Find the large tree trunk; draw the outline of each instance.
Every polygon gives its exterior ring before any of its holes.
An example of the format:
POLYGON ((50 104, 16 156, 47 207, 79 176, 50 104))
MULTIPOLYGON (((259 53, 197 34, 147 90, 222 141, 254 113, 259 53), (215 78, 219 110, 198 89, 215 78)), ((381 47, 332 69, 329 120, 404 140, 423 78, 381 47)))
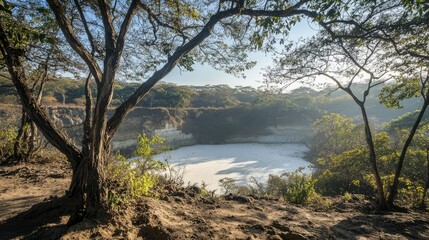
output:
POLYGON ((77 211, 83 211, 83 215, 87 217, 96 217, 97 213, 107 208, 107 188, 105 182, 106 177, 104 170, 109 157, 110 149, 104 149, 104 154, 100 155, 96 155, 92 152, 90 155, 83 158, 73 176, 69 192, 69 196, 73 198, 77 201, 78 207, 77 211))
POLYGON ((390 188, 390 193, 388 199, 388 205, 393 206, 397 193, 399 184, 399 180, 403 166, 403 163, 405 159, 407 151, 413 139, 418 127, 429 104, 429 100, 425 99, 424 103, 420 111, 408 136, 401 152, 401 154, 398 160, 398 165, 397 163, 394 179, 392 184, 390 188))

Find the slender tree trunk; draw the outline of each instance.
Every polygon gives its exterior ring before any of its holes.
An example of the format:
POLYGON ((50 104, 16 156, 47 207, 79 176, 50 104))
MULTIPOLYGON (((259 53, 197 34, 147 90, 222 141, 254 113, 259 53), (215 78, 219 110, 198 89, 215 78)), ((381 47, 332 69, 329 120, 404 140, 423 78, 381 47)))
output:
POLYGON ((429 100, 425 100, 423 105, 421 109, 407 138, 400 155, 396 169, 394 178, 393 183, 390 188, 390 193, 388 199, 388 205, 393 206, 397 193, 399 184, 399 180, 403 166, 403 163, 405 159, 407 151, 411 143, 419 125, 427 108, 429 104, 429 100))
POLYGON ((365 138, 368 146, 369 152, 369 158, 372 168, 376 184, 377 189, 378 203, 380 209, 384 210, 388 209, 388 206, 384 192, 383 185, 377 164, 377 160, 376 156, 375 147, 368 119, 365 107, 364 108, 363 104, 359 104, 361 111, 361 112, 365 127, 365 138))
POLYGON ((429 145, 427 145, 426 148, 426 156, 427 172, 426 181, 422 198, 421 202, 421 206, 422 208, 426 208, 426 202, 425 202, 428 189, 429 189, 429 145))
POLYGON ((20 125, 18 129, 18 131, 16 139, 14 145, 14 151, 13 156, 16 162, 17 161, 21 161, 25 159, 24 154, 23 154, 25 146, 24 147, 25 141, 24 136, 26 135, 27 127, 30 120, 28 114, 24 111, 26 110, 22 109, 20 125))

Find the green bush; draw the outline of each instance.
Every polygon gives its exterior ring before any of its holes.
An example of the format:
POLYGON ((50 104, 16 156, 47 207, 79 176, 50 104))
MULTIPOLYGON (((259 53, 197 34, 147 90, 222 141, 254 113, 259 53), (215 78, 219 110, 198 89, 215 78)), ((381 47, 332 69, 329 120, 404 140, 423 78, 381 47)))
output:
POLYGON ((166 170, 167 166, 167 163, 154 159, 153 156, 161 153, 171 149, 164 145, 165 139, 157 136, 148 137, 144 134, 138 136, 138 140, 139 144, 134 154, 137 159, 134 163, 136 164, 136 167, 140 168, 142 172, 150 172, 154 171, 157 172, 166 170))
POLYGON ((329 198, 325 197, 322 196, 316 193, 309 199, 309 205, 314 209, 317 211, 325 211, 329 210, 332 206, 333 203, 332 202, 329 198))
POLYGON ((107 172, 109 193, 108 199, 110 207, 118 207, 132 200, 145 196, 151 195, 151 190, 155 187, 158 182, 159 172, 165 170, 168 165, 153 158, 153 155, 162 152, 165 147, 161 146, 164 141, 162 138, 155 136, 150 138, 145 135, 139 135, 139 145, 135 153, 136 158, 132 159, 127 159, 118 153, 113 157, 113 161, 109 163, 107 172))
POLYGON ((270 174, 266 185, 266 191, 268 195, 276 196, 280 197, 281 196, 285 196, 287 192, 287 186, 288 184, 287 179, 284 178, 280 176, 270 174))
POLYGON ((314 188, 315 181, 313 180, 311 175, 307 174, 303 174, 300 170, 296 171, 297 172, 282 174, 285 179, 286 186, 286 190, 283 196, 285 200, 291 203, 295 203, 300 204, 307 203, 313 195, 315 193, 314 188))
MULTIPOLYGON (((409 207, 418 207, 421 205, 424 191, 424 187, 417 182, 400 176, 398 190, 396 200, 395 200, 399 205, 409 207)), ((389 192, 389 187, 393 184, 394 174, 390 174, 392 175, 383 176, 382 179, 385 194, 387 195, 389 192)), ((367 175, 367 179, 375 189, 376 184, 374 179, 372 175, 367 175)))
POLYGON ((285 173, 280 176, 272 175, 270 174, 268 179, 265 184, 257 182, 254 178, 250 180, 256 187, 256 188, 249 185, 237 185, 236 180, 232 178, 224 178, 218 181, 224 194, 250 195, 250 194, 283 197, 287 202, 302 204, 308 202, 315 193, 314 188, 315 181, 312 178, 310 174, 302 174, 302 168, 292 173, 285 173))
POLYGON ((16 129, 11 127, 0 126, 0 162, 13 155, 14 149, 14 144, 16 140, 17 134, 16 129))

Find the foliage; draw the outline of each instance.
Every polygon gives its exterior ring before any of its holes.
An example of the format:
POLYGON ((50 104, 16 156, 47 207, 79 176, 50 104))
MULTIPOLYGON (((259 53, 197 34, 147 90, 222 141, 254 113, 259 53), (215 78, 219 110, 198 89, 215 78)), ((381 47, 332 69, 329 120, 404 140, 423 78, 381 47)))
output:
POLYGON ((219 186, 221 187, 221 191, 225 194, 237 194, 238 186, 236 183, 236 180, 232 178, 227 177, 219 180, 219 186))
POLYGON ((363 132, 361 128, 353 123, 353 120, 337 113, 330 113, 317 120, 313 124, 313 137, 310 139, 308 144, 310 148, 308 155, 311 158, 324 158, 326 161, 330 155, 336 155, 355 148, 359 146, 363 147, 363 132))
MULTIPOLYGON (((369 152, 359 144, 348 144, 347 137, 356 136, 353 131, 342 130, 341 126, 348 126, 348 128, 360 128, 347 121, 343 116, 332 115, 326 116, 316 122, 326 130, 322 135, 312 140, 315 141, 311 147, 318 146, 331 146, 325 141, 335 142, 337 145, 328 148, 324 151, 316 151, 318 155, 316 169, 314 176, 316 180, 315 187, 316 192, 325 195, 335 196, 338 195, 359 194, 371 195, 375 192, 376 184, 370 168, 366 161, 369 152), (338 122, 340 131, 336 131, 327 127, 332 122, 340 119, 342 120, 338 122), (331 139, 339 140, 337 142, 329 140, 331 139), (341 149, 336 153, 334 149, 341 149), (320 124, 323 119, 325 124, 320 124)), ((399 185, 397 203, 406 206, 418 206, 422 201, 424 187, 426 183, 427 169, 426 153, 428 128, 425 123, 419 128, 411 145, 407 152, 407 160, 404 164, 402 174, 399 185)), ((400 151, 399 146, 403 145, 409 133, 407 125, 399 124, 393 124, 397 127, 405 127, 404 129, 396 128, 387 132, 377 132, 374 139, 376 153, 378 158, 379 170, 381 175, 385 192, 387 193, 393 181, 394 171, 400 151)), ((400 119, 409 119, 407 115, 400 119)), ((390 130, 392 125, 387 125, 390 130)))
POLYGON ((310 174, 304 174, 300 171, 304 169, 298 169, 297 171, 290 173, 285 173, 280 176, 270 174, 266 183, 259 183, 253 178, 251 178, 251 183, 256 184, 256 188, 251 185, 238 185, 235 179, 226 177, 219 180, 219 184, 224 194, 250 195, 250 194, 262 196, 265 195, 270 196, 283 197, 287 201, 291 203, 303 204, 308 202, 315 193, 314 188, 315 182, 310 174))
POLYGON ((330 198, 322 196, 320 194, 314 193, 316 194, 313 194, 309 201, 309 205, 314 209, 317 211, 325 211, 329 210, 332 206, 332 202, 330 199, 330 198))
POLYGON ((14 144, 16 140, 17 132, 15 128, 8 126, 0 126, 0 162, 4 161, 7 158, 12 156, 14 151, 14 144))
MULTIPOLYGON (((396 84, 384 86, 380 93, 380 103, 384 104, 387 108, 397 108, 395 109, 404 108, 400 103, 406 99, 420 96, 421 87, 420 84, 420 79, 416 77, 412 78, 408 77, 406 78, 398 78, 396 84)), ((427 89, 423 89, 423 91, 427 91, 427 89)))
MULTIPOLYGON (((384 127, 389 133, 393 133, 396 129, 410 129, 413 125, 417 116, 419 113, 418 109, 417 111, 409 112, 408 112, 402 115, 397 118, 393 119, 387 123, 384 127)), ((420 124, 422 126, 427 124, 429 119, 429 112, 427 111, 426 111, 420 124)))
POLYGON ((286 191, 283 196, 288 202, 300 204, 307 203, 315 192, 314 187, 315 181, 313 180, 311 175, 301 173, 301 169, 291 173, 286 173, 281 176, 285 179, 286 187, 286 191))
POLYGON ((266 186, 266 192, 268 195, 279 196, 285 196, 287 193, 287 179, 286 179, 281 176, 274 175, 270 174, 267 181, 266 186))
POLYGON ((149 195, 150 189, 154 187, 156 183, 156 178, 152 175, 147 172, 142 172, 134 166, 133 162, 129 161, 124 157, 117 153, 114 157, 114 159, 109 165, 107 170, 108 174, 108 184, 109 192, 108 199, 110 207, 118 207, 122 205, 135 198, 149 195))
POLYGON ((132 159, 128 159, 118 153, 117 152, 109 164, 107 170, 109 195, 108 196, 109 205, 112 207, 118 207, 132 200, 143 196, 147 196, 151 194, 151 189, 155 187, 159 179, 158 173, 165 170, 168 165, 159 161, 154 159, 153 155, 157 154, 163 151, 165 148, 158 146, 165 141, 157 135, 149 138, 144 135, 139 135, 139 145, 136 151, 137 158, 132 159), (158 147, 158 151, 154 149, 158 147))
POLYGON ((161 171, 166 170, 167 164, 153 158, 153 156, 161 153, 170 149, 165 144, 164 146, 165 139, 162 138, 156 135, 151 137, 147 137, 145 133, 138 136, 138 146, 134 154, 137 159, 136 159, 134 163, 137 168, 141 169, 142 172, 161 171))

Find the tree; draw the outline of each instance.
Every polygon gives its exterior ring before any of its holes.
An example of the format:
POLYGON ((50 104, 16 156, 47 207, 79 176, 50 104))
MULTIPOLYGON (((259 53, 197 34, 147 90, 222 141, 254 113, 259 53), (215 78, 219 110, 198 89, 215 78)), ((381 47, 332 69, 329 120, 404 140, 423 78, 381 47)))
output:
POLYGON ((351 118, 347 118, 337 113, 330 113, 332 114, 325 115, 313 123, 313 136, 309 143, 310 147, 310 154, 312 157, 329 159, 331 155, 337 155, 341 153, 355 148, 361 146, 363 146, 364 140, 363 132, 360 126, 356 126, 351 118))
POLYGON ((281 58, 276 60, 276 66, 269 69, 267 77, 277 84, 282 82, 286 85, 299 81, 315 82, 317 76, 325 81, 330 81, 339 89, 347 93, 359 107, 365 131, 365 138, 368 149, 369 159, 377 186, 377 194, 380 208, 386 209, 387 205, 382 182, 377 164, 377 160, 373 135, 365 105, 366 101, 371 89, 381 84, 391 78, 387 75, 388 67, 385 61, 380 61, 380 57, 382 53, 380 46, 380 41, 364 40, 357 43, 354 41, 346 41, 342 39, 334 39, 329 33, 323 32, 297 47, 287 52, 281 58), (362 82, 366 83, 366 88, 363 93, 357 93, 353 91, 352 86, 353 82, 362 82))
POLYGON ((403 74, 397 81, 396 85, 385 88, 381 95, 381 100, 387 107, 400 108, 400 101, 414 97, 419 96, 423 99, 423 103, 414 121, 397 162, 395 174, 393 182, 390 188, 390 192, 388 200, 389 204, 393 205, 398 189, 401 173, 408 150, 429 105, 429 53, 428 44, 429 36, 426 30, 428 26, 429 19, 428 9, 427 5, 421 3, 413 4, 409 1, 404 1, 406 8, 405 12, 397 17, 384 18, 379 25, 389 26, 374 30, 364 29, 364 32, 369 33, 372 38, 381 39, 390 45, 390 52, 401 56, 401 60, 397 65, 403 74))
POLYGON ((428 71, 429 49, 427 48, 428 42, 428 34, 426 30, 428 26, 428 9, 427 5, 420 2, 413 3, 412 1, 382 1, 373 8, 361 7, 354 11, 355 17, 361 14, 366 17, 361 18, 357 17, 347 21, 334 21, 322 24, 332 36, 342 39, 355 39, 364 40, 371 39, 382 41, 383 47, 385 52, 384 57, 392 58, 392 56, 397 56, 391 63, 393 70, 402 75, 396 77, 397 83, 395 86, 386 87, 382 92, 380 100, 388 107, 398 108, 402 100, 417 96, 421 96, 423 100, 419 113, 415 119, 407 138, 403 145, 396 167, 394 179, 389 191, 388 203, 392 207, 398 190, 399 180, 406 156, 414 136, 429 104, 428 99, 429 94, 428 85, 429 76, 428 71), (345 28, 353 29, 351 31, 333 31, 330 25, 340 24, 345 28), (363 14, 366 10, 370 14, 363 14))
MULTIPOLYGON (((247 37, 246 26, 251 26, 252 16, 273 16, 272 12, 266 10, 267 6, 275 10, 283 17, 291 19, 305 11, 304 1, 298 1, 289 4, 238 0, 232 7, 223 6, 217 7, 218 1, 203 1, 199 2, 182 0, 150 1, 81 1, 77 0, 66 2, 55 0, 47 0, 50 10, 63 34, 64 38, 77 56, 87 67, 89 72, 85 83, 86 115, 84 121, 84 135, 81 149, 68 139, 64 131, 55 126, 46 112, 31 94, 25 83, 26 79, 22 56, 25 50, 14 44, 14 40, 8 37, 13 30, 0 25, 0 49, 4 57, 14 84, 26 110, 49 142, 67 156, 72 166, 73 176, 68 194, 77 212, 83 212, 86 217, 96 216, 100 210, 106 208, 108 195, 106 187, 104 170, 109 157, 112 139, 121 122, 149 91, 157 83, 177 65, 190 71, 195 61, 211 63, 215 67, 234 74, 253 65, 242 61, 247 57, 247 47, 250 43, 247 37), (111 117, 107 119, 107 112, 112 100, 114 81, 123 78, 146 79, 127 100, 117 107, 111 117), (95 83, 96 91, 95 99, 91 98, 91 83, 95 83), (227 35, 231 40, 230 44, 222 41, 227 35)), ((14 15, 13 11, 3 11, 2 14, 14 15)), ((295 22, 285 22, 289 26, 295 22)), ((2 0, 3 7, 8 3, 2 0)), ((47 7, 41 4, 42 10, 47 7)), ((70 223, 77 219, 71 218, 70 223)))
MULTIPOLYGON (((16 48, 22 49, 22 57, 26 59, 24 67, 27 73, 27 75, 24 82, 37 103, 41 102, 46 83, 50 77, 59 69, 66 69, 65 66, 70 65, 70 61, 64 57, 63 52, 59 50, 61 42, 58 36, 59 29, 55 24, 54 19, 42 8, 38 8, 38 3, 26 2, 29 7, 14 9, 7 2, 1 2, 3 7, 0 13, 2 17, 2 27, 6 29, 20 29, 19 32, 8 31, 8 37, 16 48), (32 24, 22 20, 29 16, 33 19, 32 24), (34 7, 35 11, 28 11, 34 7), (32 27, 38 25, 37 30, 32 27), (12 18, 12 11, 15 13, 12 18)), ((33 157, 36 152, 41 146, 39 140, 37 128, 29 113, 23 107, 21 116, 21 120, 14 146, 14 155, 11 161, 18 161, 27 160, 33 157)), ((0 54, 2 57, 2 68, 6 67, 4 51, 0 54)), ((8 77, 10 82, 13 80, 8 77)))
MULTIPOLYGON (((393 70, 388 73, 394 75, 400 72, 404 74, 409 73, 402 67, 407 66, 409 70, 419 66, 418 62, 427 61, 427 36, 426 32, 428 12, 427 5, 421 3, 415 4, 411 1, 359 1, 352 3, 346 4, 341 8, 331 8, 339 3, 327 2, 324 9, 329 10, 326 17, 320 16, 314 18, 318 23, 332 39, 328 41, 338 42, 337 47, 345 52, 347 56, 360 71, 372 75, 366 68, 368 58, 373 54, 371 47, 367 48, 367 54, 356 55, 349 52, 350 45, 345 47, 344 43, 350 42, 355 47, 370 46, 366 43, 372 43, 373 47, 377 45, 386 52, 378 54, 377 60, 386 63, 386 59, 391 59, 390 65, 393 70)), ((389 196, 387 201, 380 199, 383 207, 392 206, 398 186, 402 166, 409 145, 426 107, 424 102, 419 116, 416 120, 408 139, 405 143, 396 168, 396 172, 389 196)), ((364 92, 363 99, 357 99, 350 89, 353 79, 358 76, 358 71, 356 76, 349 78, 351 85, 339 86, 339 79, 334 79, 330 76, 324 76, 336 82, 337 86, 347 92, 360 107, 363 115, 364 123, 366 113, 362 107, 365 102, 366 97, 372 85, 373 77, 369 79, 368 89, 364 92)), ((309 61, 305 62, 297 57, 288 59, 288 65, 311 68, 315 65, 309 61), (298 64, 293 61, 301 62, 298 64)), ((426 95, 426 85, 425 80, 427 74, 423 73, 420 78, 420 87, 421 95, 426 95)), ((376 176, 377 184, 379 189, 378 198, 383 198, 381 191, 381 183, 376 176)), ((319 57, 315 51, 315 57, 325 62, 330 61, 326 55, 319 57)), ((416 94, 405 91, 398 95, 403 97, 416 94)), ((369 127, 366 127, 367 136, 371 136, 369 127)), ((319 73, 330 69, 318 68, 319 73)), ((368 146, 372 145, 369 137, 367 137, 368 146)), ((370 159, 375 159, 374 155, 370 152, 370 159)), ((292 75, 296 73, 296 69, 287 69, 295 71, 292 75)), ((313 13, 308 13, 307 16, 312 16, 313 13)), ((342 71, 347 74, 345 67, 342 71)), ((374 164, 374 172, 377 172, 374 164)), ((314 42, 324 44, 318 41, 314 42)), ((277 83, 274 79, 272 82, 277 83)))

